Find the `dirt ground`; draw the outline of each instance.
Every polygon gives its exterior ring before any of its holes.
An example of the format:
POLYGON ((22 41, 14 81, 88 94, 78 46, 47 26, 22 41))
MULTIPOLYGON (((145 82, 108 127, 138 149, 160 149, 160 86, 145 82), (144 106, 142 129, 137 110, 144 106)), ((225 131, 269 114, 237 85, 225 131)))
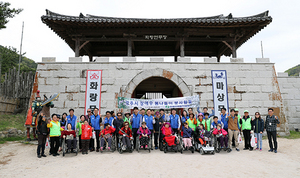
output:
POLYGON ((267 140, 263 140, 263 151, 242 151, 238 152, 234 150, 230 153, 225 152, 217 153, 214 155, 201 155, 196 151, 193 155, 191 152, 177 153, 164 153, 154 149, 151 153, 144 151, 119 154, 117 151, 113 153, 104 152, 100 153, 93 152, 86 155, 79 154, 76 156, 73 154, 69 154, 64 157, 60 156, 58 157, 48 156, 45 158, 37 158, 36 153, 36 145, 24 144, 17 142, 10 142, 0 145, 0 177, 73 177, 141 177, 199 177, 210 176, 235 177, 298 177, 300 174, 300 139, 289 140, 282 138, 278 138, 279 148, 277 154, 267 152, 268 149, 267 140))

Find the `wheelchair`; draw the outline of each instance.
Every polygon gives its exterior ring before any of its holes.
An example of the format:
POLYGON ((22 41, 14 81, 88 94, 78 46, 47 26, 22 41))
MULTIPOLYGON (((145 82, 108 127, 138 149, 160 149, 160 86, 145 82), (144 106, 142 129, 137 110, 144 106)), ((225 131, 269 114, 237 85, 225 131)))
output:
POLYGON ((101 146, 102 138, 104 138, 104 143, 105 141, 103 148, 103 150, 100 149, 100 152, 103 153, 104 151, 108 151, 113 152, 116 150, 116 145, 115 134, 112 134, 111 139, 111 145, 110 150, 107 149, 108 145, 108 141, 102 134, 99 138, 100 140, 100 144, 101 146))
POLYGON ((119 135, 117 139, 119 139, 119 141, 117 147, 118 152, 121 154, 124 152, 127 152, 132 153, 134 149, 134 145, 133 147, 134 143, 133 145, 133 140, 130 140, 131 146, 130 148, 125 147, 127 148, 125 148, 122 141, 123 137, 122 135, 119 135))
MULTIPOLYGON (((141 146, 139 136, 137 136, 136 139, 136 150, 138 153, 141 149, 141 146)), ((149 136, 148 139, 148 145, 147 143, 148 147, 147 148, 143 148, 144 150, 148 150, 150 154, 151 150, 151 136, 149 136)))
POLYGON ((73 144, 71 144, 72 149, 74 150, 75 149, 75 151, 73 152, 69 152, 66 150, 70 149, 71 149, 71 148, 67 148, 67 144, 66 140, 69 139, 73 140, 74 138, 75 137, 68 136, 65 138, 61 138, 62 140, 62 152, 63 158, 66 154, 71 153, 75 153, 76 157, 78 155, 79 149, 79 143, 78 130, 76 133, 77 136, 76 139, 75 139, 77 143, 76 142, 76 147, 77 148, 73 148, 73 144))

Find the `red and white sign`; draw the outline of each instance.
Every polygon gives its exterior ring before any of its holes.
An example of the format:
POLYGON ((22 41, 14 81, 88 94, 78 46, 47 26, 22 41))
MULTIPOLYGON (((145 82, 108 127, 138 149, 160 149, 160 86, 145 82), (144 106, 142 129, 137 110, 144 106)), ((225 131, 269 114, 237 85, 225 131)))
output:
POLYGON ((88 108, 92 108, 90 109, 93 110, 98 107, 100 111, 101 103, 101 95, 102 77, 102 70, 87 70, 86 81, 86 86, 85 105, 85 114, 88 108))

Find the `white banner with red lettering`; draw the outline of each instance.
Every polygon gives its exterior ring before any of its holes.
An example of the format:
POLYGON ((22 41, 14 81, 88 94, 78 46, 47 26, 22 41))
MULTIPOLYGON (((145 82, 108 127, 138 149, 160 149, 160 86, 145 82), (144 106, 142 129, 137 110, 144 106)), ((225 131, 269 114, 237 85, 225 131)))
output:
POLYGON ((86 79, 86 84, 85 103, 85 112, 83 113, 86 113, 87 109, 90 108, 93 110, 95 109, 93 108, 99 108, 100 111, 101 103, 101 95, 102 77, 102 70, 87 70, 86 79))

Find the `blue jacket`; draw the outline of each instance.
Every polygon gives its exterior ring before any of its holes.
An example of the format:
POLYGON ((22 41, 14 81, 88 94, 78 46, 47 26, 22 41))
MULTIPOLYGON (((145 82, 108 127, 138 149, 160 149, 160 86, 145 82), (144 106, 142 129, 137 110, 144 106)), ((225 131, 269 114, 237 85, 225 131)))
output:
POLYGON ((181 121, 182 125, 183 124, 188 120, 186 119, 189 119, 188 115, 187 117, 182 116, 181 121))
POLYGON ((189 126, 188 128, 182 127, 183 134, 183 138, 188 138, 192 137, 193 131, 189 126))
POLYGON ((77 130, 75 129, 77 118, 77 116, 73 115, 72 119, 70 115, 67 116, 67 120, 66 127, 68 123, 71 123, 72 127, 72 130, 77 130))
POLYGON ((96 115, 92 115, 91 118, 91 122, 92 126, 94 129, 95 130, 100 130, 100 124, 102 121, 102 117, 101 119, 100 115, 94 116, 96 115))
POLYGON ((217 124, 213 121, 211 125, 212 125, 213 128, 217 128, 217 125, 220 124, 221 124, 221 128, 223 129, 224 125, 222 121, 218 120, 217 123, 217 124))
POLYGON ((112 125, 113 127, 113 122, 114 118, 112 117, 109 118, 109 120, 106 116, 104 123, 104 124, 109 123, 111 127, 112 125))
POLYGON ((169 117, 170 122, 172 130, 173 129, 178 129, 180 127, 181 123, 180 124, 180 119, 179 115, 175 114, 175 116, 171 115, 169 117))
POLYGON ((132 128, 134 128, 138 129, 140 126, 142 119, 142 115, 140 114, 136 114, 138 115, 133 114, 133 116, 130 121, 132 124, 132 128))
MULTIPOLYGON (((213 109, 211 114, 209 114, 208 118, 212 117, 212 115, 213 117, 215 113, 213 109)), ((202 112, 202 113, 204 117, 204 112, 202 112)))
POLYGON ((221 121, 222 121, 224 125, 224 129, 228 129, 228 118, 226 113, 223 117, 223 114, 221 114, 221 121), (227 117, 227 118, 226 119, 226 117, 227 117))
POLYGON ((143 118, 143 121, 145 121, 149 130, 153 130, 153 124, 155 124, 155 120, 154 120, 152 115, 148 116, 149 115, 145 115, 143 118))

